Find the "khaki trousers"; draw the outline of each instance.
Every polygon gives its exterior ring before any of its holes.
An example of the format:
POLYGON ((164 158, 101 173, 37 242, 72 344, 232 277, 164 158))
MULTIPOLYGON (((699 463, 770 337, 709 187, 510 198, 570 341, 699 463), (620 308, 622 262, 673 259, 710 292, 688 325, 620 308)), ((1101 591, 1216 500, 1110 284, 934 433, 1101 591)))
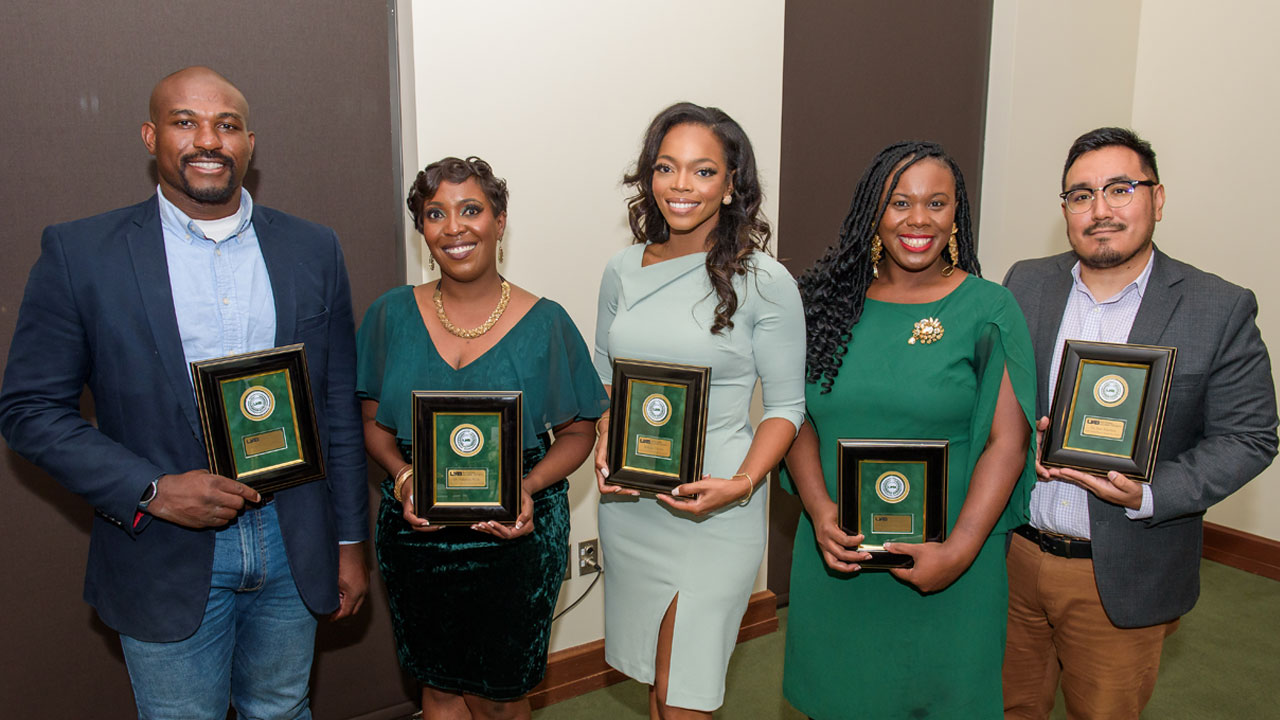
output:
POLYGON ((1046 720, 1053 707, 1057 685, 1061 682, 1069 720, 1136 720, 1153 693, 1165 637, 1176 629, 1179 620, 1144 628, 1124 629, 1115 627, 1104 612, 1095 582, 1092 559, 1065 559, 1041 551, 1033 542, 1013 534, 1007 560, 1009 580, 1009 612, 1003 674, 1005 720, 1046 720))

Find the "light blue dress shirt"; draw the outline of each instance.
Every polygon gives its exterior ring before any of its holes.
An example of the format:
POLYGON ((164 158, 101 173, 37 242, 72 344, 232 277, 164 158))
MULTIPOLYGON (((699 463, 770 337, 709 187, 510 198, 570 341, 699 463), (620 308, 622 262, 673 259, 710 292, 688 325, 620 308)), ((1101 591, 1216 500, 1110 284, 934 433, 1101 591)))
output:
POLYGON ((175 312, 185 358, 188 363, 275 347, 276 319, 273 292, 266 266, 252 222, 253 202, 247 190, 241 189, 241 204, 229 236, 215 240, 208 238, 201 226, 214 227, 222 221, 204 222, 193 220, 165 198, 157 187, 162 230, 175 312))
MULTIPOLYGON (((1126 342, 1147 287, 1155 260, 1154 251, 1145 268, 1136 279, 1111 298, 1098 302, 1081 279, 1079 261, 1072 268, 1073 283, 1059 329, 1051 364, 1048 388, 1054 391, 1065 341, 1069 339, 1106 342, 1126 342)), ((1085 539, 1091 538, 1087 490, 1068 482, 1054 480, 1037 482, 1033 488, 1030 506, 1032 525, 1040 530, 1085 539)), ((1149 485, 1142 485, 1143 497, 1139 510, 1126 509, 1126 513, 1131 520, 1150 518, 1153 513, 1153 501, 1149 485)))

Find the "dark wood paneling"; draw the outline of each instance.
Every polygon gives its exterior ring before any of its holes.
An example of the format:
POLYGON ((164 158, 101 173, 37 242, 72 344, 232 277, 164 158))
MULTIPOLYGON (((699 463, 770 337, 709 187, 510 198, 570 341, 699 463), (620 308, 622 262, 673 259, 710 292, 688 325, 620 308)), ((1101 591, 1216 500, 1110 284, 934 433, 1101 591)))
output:
POLYGON ((976 213, 982 156, 992 1, 908 0, 899 3, 880 0, 787 0, 785 11, 782 130, 778 227, 780 256, 794 274, 804 270, 836 237, 857 181, 876 152, 891 142, 908 139, 933 140, 943 145, 961 166, 976 213))
POLYGON ((1205 521, 1203 529, 1203 557, 1232 567, 1275 580, 1280 580, 1280 542, 1267 538, 1205 521))
MULTIPOLYGON (((27 273, 36 258, 43 226, 138 202, 155 190, 154 167, 138 136, 152 85, 165 74, 191 64, 209 64, 235 82, 249 99, 257 149, 247 184, 258 202, 335 227, 344 243, 358 315, 400 276, 398 220, 403 205, 395 195, 386 3, 307 0, 197 2, 193 0, 135 0, 126 4, 65 0, 6 0, 0 12, 0 42, 6 58, 0 70, 0 96, 6 100, 0 123, 5 149, 0 185, 6 210, 0 233, 0 363, 6 358, 27 273)), ((133 718, 131 691, 115 634, 103 626, 80 597, 92 509, 0 444, 0 480, 6 489, 6 521, 0 527, 7 591, 0 705, 9 717, 133 718)), ((377 580, 362 616, 341 625, 321 625, 313 695, 316 718, 346 718, 403 703, 411 696, 395 660, 385 602, 377 580)))
MULTIPOLYGON (((992 0, 906 0, 898 3, 879 0, 787 0, 785 12, 782 128, 778 231, 778 258, 797 276, 835 242, 857 181, 875 154, 887 144, 913 138, 939 142, 955 157, 964 174, 976 225, 981 175, 992 0)), ((784 492, 774 492, 771 505, 768 584, 784 604, 788 596, 791 552, 800 502, 784 492)))

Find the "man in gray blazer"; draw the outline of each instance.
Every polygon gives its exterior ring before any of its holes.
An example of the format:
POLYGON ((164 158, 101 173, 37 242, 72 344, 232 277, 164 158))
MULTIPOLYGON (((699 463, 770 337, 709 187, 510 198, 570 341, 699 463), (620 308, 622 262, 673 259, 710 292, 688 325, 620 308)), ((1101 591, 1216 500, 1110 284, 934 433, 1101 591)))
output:
POLYGON ((1074 339, 1174 346, 1178 352, 1153 482, 1147 486, 1114 471, 1102 477, 1069 469, 1037 468, 1039 479, 1031 497, 1031 523, 1012 534, 1009 555, 1010 614, 1003 676, 1006 718, 1048 718, 1061 681, 1069 718, 1137 718, 1154 689, 1163 641, 1198 598, 1203 513, 1268 467, 1277 450, 1275 393, 1268 354, 1256 325, 1257 302, 1252 292, 1162 254, 1151 241, 1165 201, 1152 147, 1129 129, 1099 128, 1078 138, 1069 151, 1063 174, 1063 210, 1072 252, 1015 264, 1004 280, 1025 313, 1033 337, 1039 381, 1037 412, 1044 430, 1064 341, 1074 339))

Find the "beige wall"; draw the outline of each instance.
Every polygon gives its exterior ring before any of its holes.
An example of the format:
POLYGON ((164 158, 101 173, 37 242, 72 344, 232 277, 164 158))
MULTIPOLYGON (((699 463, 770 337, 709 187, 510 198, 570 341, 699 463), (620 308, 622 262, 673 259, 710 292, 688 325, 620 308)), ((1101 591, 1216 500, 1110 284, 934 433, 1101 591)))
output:
MULTIPOLYGON (((1271 139, 1280 102, 1280 86, 1271 75, 1280 64, 1280 50, 1270 34, 1280 22, 1280 5, 1260 0, 1226 0, 1216 3, 1173 0, 1124 3, 1094 1, 1068 4, 995 0, 982 208, 981 257, 987 276, 998 279, 1016 259, 1044 255, 1068 249, 1057 194, 1063 157, 1074 136, 1100 125, 1131 125, 1155 146, 1168 199, 1155 240, 1165 252, 1257 292, 1263 337, 1280 353, 1280 286, 1272 278, 1280 253, 1267 222, 1249 222, 1268 213, 1271 199, 1280 194, 1280 178, 1273 169, 1280 158, 1271 139), (1244 191, 1234 200, 1216 197, 1213 188, 1227 180, 1244 191)), ((1208 512, 1207 520, 1279 540, 1280 470, 1274 468, 1208 512)))
MULTIPOLYGON (((424 165, 445 155, 477 155, 489 161, 511 188, 504 274, 516 284, 562 303, 590 344, 600 274, 607 259, 630 242, 621 177, 635 160, 646 125, 659 110, 680 99, 721 107, 741 123, 754 143, 767 196, 765 213, 776 220, 781 112, 783 0, 620 3, 560 0, 525 3, 478 0, 464 3, 403 2, 400 22, 410 27, 413 77, 403 85, 407 133, 416 127, 416 146, 406 138, 406 184, 424 165), (737 46, 728 51, 725 39, 733 38, 737 46)), ((602 590, 598 586, 584 602, 555 625, 552 650, 585 643, 603 637, 602 590)), ((586 467, 571 477, 572 543, 596 536, 596 493, 593 476, 586 467)), ((411 283, 428 278, 418 248, 420 237, 406 237, 411 283)), ((593 576, 576 576, 561 592, 561 607, 584 592, 593 576)))
POLYGON ((980 258, 985 276, 998 282, 1015 260, 1057 253, 1068 249, 1058 196, 1062 164, 1071 141, 1086 130, 1103 125, 1130 124, 1140 3, 1088 0, 1068 4, 1021 0, 994 0, 979 238, 980 258), (1101 60, 1104 56, 1112 70, 1103 77, 1101 60), (1072 62, 1084 65, 1083 71, 1071 70, 1072 62))
MULTIPOLYGON (((1280 50, 1273 33, 1280 24, 1280 4, 1263 0, 1223 0, 1214 3, 1162 0, 1142 4, 1132 124, 1154 144, 1168 198, 1155 240, 1167 253, 1256 291, 1260 308, 1259 326, 1272 351, 1273 367, 1280 358, 1280 288, 1274 271, 1280 266, 1280 238, 1264 219, 1274 210, 1274 199, 1280 195, 1280 178, 1275 171, 1280 155, 1275 148, 1276 116, 1280 109, 1280 86, 1274 75, 1280 64, 1280 50), (1216 192, 1223 186, 1241 188, 1238 194, 1216 192)), ((1280 468, 1273 468, 1209 512, 1206 519, 1274 539, 1280 539, 1280 468)))

